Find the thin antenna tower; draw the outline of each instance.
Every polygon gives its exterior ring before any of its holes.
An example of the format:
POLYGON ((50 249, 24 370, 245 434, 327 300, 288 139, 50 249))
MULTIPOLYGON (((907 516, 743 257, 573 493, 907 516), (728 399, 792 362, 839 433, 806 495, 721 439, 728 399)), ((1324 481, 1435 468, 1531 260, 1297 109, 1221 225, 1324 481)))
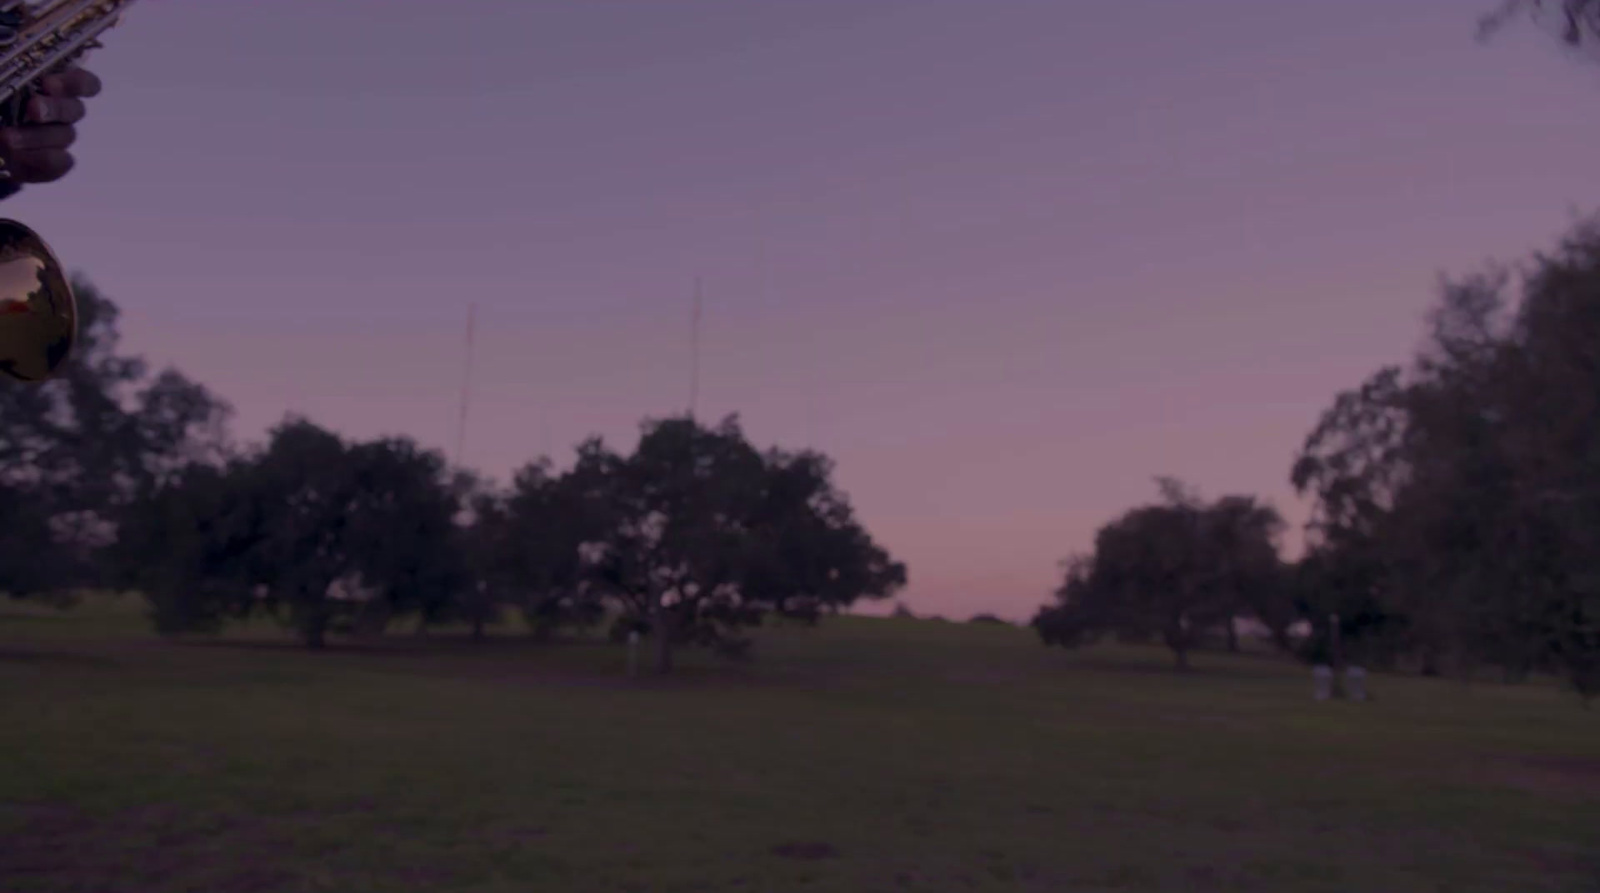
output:
POLYGON ((697 276, 695 282, 691 326, 691 355, 690 388, 688 414, 691 421, 695 416, 699 389, 700 335, 703 295, 703 278, 697 276))
POLYGON ((465 356, 463 380, 462 384, 455 449, 455 461, 458 466, 462 465, 464 454, 464 445, 471 388, 471 379, 473 368, 475 318, 476 304, 469 304, 465 340, 465 356))

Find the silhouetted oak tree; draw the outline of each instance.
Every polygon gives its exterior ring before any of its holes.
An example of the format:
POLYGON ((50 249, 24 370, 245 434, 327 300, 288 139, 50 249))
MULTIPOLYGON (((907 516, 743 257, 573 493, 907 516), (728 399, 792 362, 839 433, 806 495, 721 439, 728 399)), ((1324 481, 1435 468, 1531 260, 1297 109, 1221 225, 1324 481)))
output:
POLYGON ((128 507, 117 547, 127 584, 147 593, 158 628, 170 632, 213 629, 226 618, 265 612, 294 628, 311 648, 321 648, 330 632, 381 626, 391 617, 414 612, 426 621, 451 619, 457 596, 470 579, 456 516, 460 507, 439 457, 400 437, 351 444, 308 421, 292 418, 276 428, 264 448, 219 466, 194 465, 128 507))
POLYGON ((584 516, 599 532, 582 545, 586 573, 596 593, 619 607, 625 620, 653 635, 657 672, 670 672, 675 645, 703 645, 729 656, 743 655, 750 641, 739 632, 758 623, 768 611, 789 611, 801 603, 848 605, 859 598, 886 598, 906 582, 905 568, 888 557, 857 523, 844 497, 830 484, 830 466, 820 455, 758 452, 747 440, 734 417, 707 428, 686 417, 645 423, 639 446, 628 457, 615 454, 596 439, 584 445, 566 483, 587 506, 584 516))
POLYGON ((1045 643, 1070 647, 1091 643, 1107 633, 1129 641, 1156 636, 1172 650, 1178 669, 1188 669, 1190 652, 1204 641, 1205 636, 1246 610, 1259 616, 1281 634, 1288 624, 1288 599, 1276 542, 1283 521, 1273 509, 1247 497, 1233 496, 1208 505, 1171 479, 1160 480, 1164 502, 1134 509, 1098 530, 1092 555, 1071 558, 1064 564, 1065 578, 1056 595, 1056 604, 1040 610, 1031 623, 1045 643))

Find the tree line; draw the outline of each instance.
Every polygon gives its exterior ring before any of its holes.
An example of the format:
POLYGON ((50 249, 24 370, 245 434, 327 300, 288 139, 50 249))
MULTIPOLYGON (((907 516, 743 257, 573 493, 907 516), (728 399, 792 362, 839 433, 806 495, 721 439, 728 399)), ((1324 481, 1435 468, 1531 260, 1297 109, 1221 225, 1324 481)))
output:
POLYGON ((1332 400, 1292 461, 1290 481, 1313 504, 1305 553, 1293 562, 1281 560, 1277 541, 1285 523, 1274 509, 1247 495, 1206 502, 1174 480, 1161 480, 1162 500, 1132 510, 1100 529, 1090 553, 1067 560, 1056 598, 1032 622, 1044 642, 1072 647, 1107 636, 1164 642, 1181 667, 1194 647, 1231 635, 1237 615, 1258 618, 1281 647, 1317 664, 1330 662, 1335 641, 1352 663, 1469 676, 1488 668, 1515 682, 1537 672, 1561 675, 1586 697, 1600 690, 1600 217, 1580 222, 1550 251, 1443 284, 1418 349, 1409 362, 1384 367, 1332 400), (1292 639, 1287 632, 1298 622, 1310 634, 1292 639))
MULTIPOLYGON (((823 454, 753 447, 733 416, 711 426, 683 416, 646 421, 631 453, 590 438, 563 470, 540 458, 500 487, 401 437, 351 441, 302 418, 288 417, 259 444, 239 447, 227 438, 228 404, 176 370, 153 371, 118 347, 116 305, 81 279, 82 351, 58 381, 0 389, 0 591, 32 599, 89 587, 142 593, 155 629, 168 634, 211 632, 252 617, 274 618, 317 649, 335 635, 377 635, 399 623, 469 625, 475 637, 514 614, 540 639, 604 624, 610 638, 645 637, 663 673, 681 645, 746 656, 750 629, 772 615, 805 619, 902 590, 908 573, 862 528, 823 454)), ((1577 224, 1551 251, 1443 284, 1417 352, 1333 398, 1291 463, 1290 482, 1312 503, 1305 553, 1290 562, 1280 554, 1285 521, 1272 506, 1248 494, 1206 499, 1179 481, 1159 478, 1160 498, 1104 524, 1087 552, 1065 561, 1060 587, 1031 624, 1045 643, 1073 647, 1109 638, 1166 645, 1181 668, 1198 647, 1238 647, 1237 617, 1258 620, 1277 647, 1311 663, 1333 662, 1333 645, 1361 666, 1473 675, 1489 667, 1513 682, 1536 673, 1561 675, 1588 697, 1600 682, 1600 217, 1577 224)))
POLYGON ((558 471, 547 458, 529 462, 502 488, 399 436, 352 442, 303 418, 288 417, 260 444, 237 448, 227 437, 228 404, 173 369, 155 373, 117 348, 117 307, 85 280, 76 281, 83 323, 80 351, 62 378, 39 386, 0 389, 0 591, 33 599, 87 587, 140 592, 148 602, 151 622, 163 634, 211 632, 255 616, 274 618, 318 649, 333 635, 376 635, 409 618, 421 629, 440 624, 469 624, 476 638, 509 614, 520 614, 536 638, 607 622, 613 639, 636 633, 649 640, 658 672, 668 672, 678 646, 704 647, 733 658, 747 654, 749 628, 774 615, 812 621, 822 612, 892 595, 906 584, 907 572, 866 531, 833 480, 833 463, 819 452, 756 449, 733 416, 711 426, 683 416, 646 421, 636 448, 623 454, 596 437, 581 443, 570 467, 558 471))

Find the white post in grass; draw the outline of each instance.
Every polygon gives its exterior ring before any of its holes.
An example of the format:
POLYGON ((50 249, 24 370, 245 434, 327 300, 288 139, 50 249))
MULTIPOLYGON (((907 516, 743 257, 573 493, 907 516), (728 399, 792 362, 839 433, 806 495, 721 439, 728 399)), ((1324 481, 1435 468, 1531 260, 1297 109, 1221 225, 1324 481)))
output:
POLYGON ((1364 668, 1357 666, 1347 667, 1345 674, 1346 686, 1346 698, 1353 701, 1367 701, 1367 696, 1365 684, 1366 672, 1364 668))
POLYGON ((1319 664, 1313 667, 1314 689, 1314 698, 1318 701, 1328 700, 1332 694, 1333 679, 1334 673, 1332 667, 1325 664, 1319 664))

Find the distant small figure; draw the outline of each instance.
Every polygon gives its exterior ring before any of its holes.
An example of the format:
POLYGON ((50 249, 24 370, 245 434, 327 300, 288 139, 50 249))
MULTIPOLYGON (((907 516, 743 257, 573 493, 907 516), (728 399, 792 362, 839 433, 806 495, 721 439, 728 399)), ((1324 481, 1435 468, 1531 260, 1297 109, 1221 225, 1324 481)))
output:
POLYGON ((1334 673, 1332 666, 1324 664, 1319 664, 1313 667, 1314 691, 1314 698, 1318 701, 1324 701, 1330 699, 1333 693, 1334 673))
POLYGON ((1365 685, 1366 672, 1364 668, 1356 666, 1348 667, 1345 673, 1346 691, 1346 697, 1353 701, 1364 701, 1369 700, 1365 685))

